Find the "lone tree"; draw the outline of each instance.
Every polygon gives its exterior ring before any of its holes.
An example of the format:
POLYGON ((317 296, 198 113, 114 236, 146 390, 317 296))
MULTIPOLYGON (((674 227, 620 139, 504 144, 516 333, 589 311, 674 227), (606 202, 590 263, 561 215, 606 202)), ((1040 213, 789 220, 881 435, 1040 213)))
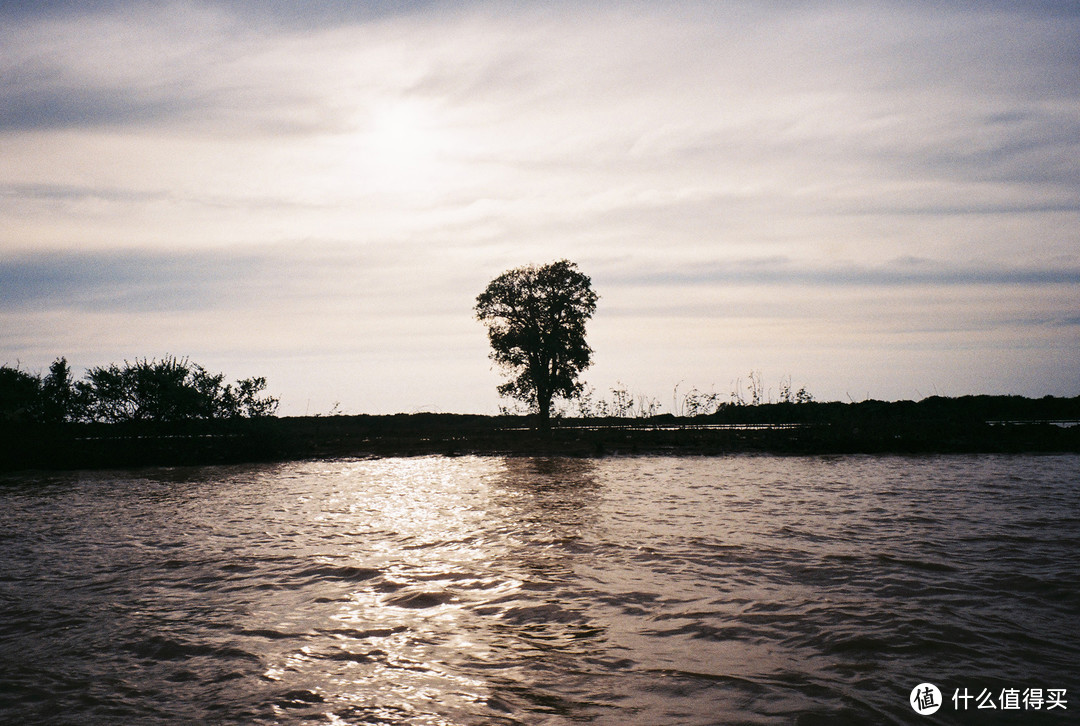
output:
POLYGON ((563 260, 543 266, 529 265, 505 272, 493 280, 477 298, 475 310, 478 319, 486 325, 492 349, 491 358, 515 377, 498 387, 500 395, 513 397, 526 403, 538 413, 541 428, 548 428, 552 402, 556 396, 569 399, 581 393, 582 385, 577 379, 578 374, 590 365, 592 350, 585 341, 585 324, 594 314, 598 297, 592 289, 590 278, 579 271, 574 263, 563 260))

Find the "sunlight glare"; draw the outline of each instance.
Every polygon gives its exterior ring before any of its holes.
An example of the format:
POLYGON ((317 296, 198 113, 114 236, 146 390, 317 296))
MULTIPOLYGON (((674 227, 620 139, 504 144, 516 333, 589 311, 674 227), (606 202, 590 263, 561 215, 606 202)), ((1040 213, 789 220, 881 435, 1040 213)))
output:
POLYGON ((374 111, 365 131, 354 138, 350 174, 366 186, 385 191, 404 192, 429 192, 434 190, 443 176, 445 153, 449 145, 445 129, 441 128, 434 110, 422 103, 397 100, 383 104, 374 111))

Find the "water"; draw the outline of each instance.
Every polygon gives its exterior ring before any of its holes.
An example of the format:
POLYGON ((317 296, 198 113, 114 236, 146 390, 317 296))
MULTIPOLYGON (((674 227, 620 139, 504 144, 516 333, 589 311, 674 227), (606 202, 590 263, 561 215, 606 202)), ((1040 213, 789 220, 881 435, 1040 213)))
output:
POLYGON ((630 724, 1001 723, 1072 723, 1079 707, 1080 456, 806 457, 735 456, 720 458, 641 457, 588 460, 475 457, 328 461, 271 465, 5 476, 0 482, 0 723, 630 724), (1016 688, 1066 689, 1066 710, 958 711, 950 697, 964 687, 973 695, 1016 688), (907 704, 912 687, 926 680, 939 686, 945 706, 925 720, 907 704))

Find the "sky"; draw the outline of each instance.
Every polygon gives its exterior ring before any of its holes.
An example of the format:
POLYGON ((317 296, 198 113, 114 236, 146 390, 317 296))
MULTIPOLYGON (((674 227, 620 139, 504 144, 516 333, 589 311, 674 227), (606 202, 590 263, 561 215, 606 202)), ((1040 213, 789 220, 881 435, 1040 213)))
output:
POLYGON ((973 394, 1080 395, 1080 5, 1073 2, 749 2, 243 2, 38 2, 0 2, 0 362, 37 373, 64 355, 75 370, 145 357, 182 356, 233 379, 264 375, 283 415, 417 412, 497 413, 501 403, 484 328, 472 314, 476 296, 502 270, 566 258, 590 276, 600 300, 587 332, 595 363, 582 377, 600 399, 619 386, 677 413, 681 395, 694 388, 727 396, 755 375, 774 399, 787 379, 819 400, 895 400, 973 394))

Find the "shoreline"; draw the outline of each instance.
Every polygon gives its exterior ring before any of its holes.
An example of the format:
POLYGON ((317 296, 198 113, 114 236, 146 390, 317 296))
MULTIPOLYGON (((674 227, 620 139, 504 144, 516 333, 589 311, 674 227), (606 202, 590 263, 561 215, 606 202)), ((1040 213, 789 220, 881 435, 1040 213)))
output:
POLYGON ((961 407, 951 406, 951 415, 932 415, 910 402, 862 404, 812 404, 785 408, 775 403, 689 419, 665 415, 644 419, 559 419, 548 432, 532 429, 528 417, 422 413, 414 414, 296 417, 160 423, 73 424, 36 425, 0 423, 0 471, 96 469, 154 466, 227 464, 315 459, 434 455, 553 456, 590 457, 651 454, 712 456, 741 453, 793 455, 900 454, 1080 453, 1080 399, 1052 399, 1072 405, 1041 407, 1056 416, 1022 416, 999 407, 1000 416, 958 415, 961 407))

